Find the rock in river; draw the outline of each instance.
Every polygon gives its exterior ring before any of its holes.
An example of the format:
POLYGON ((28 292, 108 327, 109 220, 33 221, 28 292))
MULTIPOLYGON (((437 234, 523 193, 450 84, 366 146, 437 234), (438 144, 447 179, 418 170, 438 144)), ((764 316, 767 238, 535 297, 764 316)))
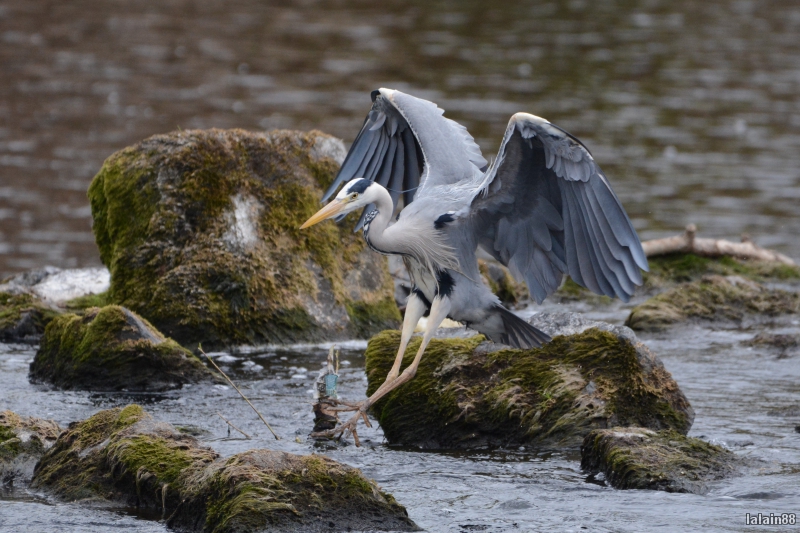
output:
POLYGON ((41 457, 55 442, 61 430, 55 421, 30 417, 22 417, 13 412, 7 410, 0 413, 0 486, 25 485, 31 480, 35 465, 41 457))
POLYGON ((82 316, 71 314, 60 315, 49 324, 30 369, 31 380, 51 382, 59 388, 93 390, 158 391, 179 388, 184 384, 209 379, 213 376, 197 357, 174 341, 165 337, 146 321, 126 308, 114 305, 87 310, 82 316))
POLYGON ((35 343, 39 341, 48 323, 61 312, 51 307, 29 294, 25 293, 13 294, 5 292, 0 292, 0 342, 14 342, 35 343))
POLYGON ((751 280, 738 276, 728 276, 708 275, 697 281, 681 284, 651 298, 634 308, 626 321, 626 325, 637 330, 654 330, 664 328, 672 324, 694 320, 713 320, 739 323, 747 316, 759 317, 760 316, 773 317, 783 314, 791 314, 800 312, 800 294, 779 289, 773 289, 751 280))
MULTIPOLYGON (((629 329, 587 320, 575 313, 540 313, 531 319, 533 325, 553 336, 553 341, 538 349, 518 350, 487 342, 483 337, 434 339, 427 349, 415 378, 388 395, 373 407, 389 443, 434 448, 471 448, 489 445, 509 446, 530 445, 545 448, 578 448, 590 430, 618 426, 640 426, 657 430, 670 429, 685 435, 694 420, 693 409, 661 362, 629 329)), ((372 338, 366 352, 368 394, 374 392, 389 372, 399 344, 399 332, 387 331, 372 338)), ((410 364, 420 341, 416 336, 407 348, 405 364, 410 364)))
POLYGON ((367 248, 361 236, 353 233, 353 219, 340 224, 326 223, 302 232, 298 227, 318 209, 322 192, 332 181, 346 150, 339 140, 319 132, 304 133, 287 131, 253 133, 240 130, 181 131, 152 137, 109 156, 89 188, 95 235, 102 260, 111 272, 110 302, 123 305, 147 318, 166 335, 193 349, 199 341, 207 346, 365 338, 381 329, 397 327, 400 320, 385 259, 367 248))
POLYGON ((734 453, 718 446, 669 430, 656 432, 648 429, 629 427, 593 431, 587 435, 581 448, 583 469, 593 473, 603 473, 606 479, 613 487, 623 489, 647 489, 702 494, 708 491, 708 483, 728 476, 733 473, 739 461, 734 453))
POLYGON ((192 437, 178 433, 170 424, 155 422, 138 404, 102 411, 79 423, 73 423, 37 465, 32 486, 66 500, 101 499, 160 512, 166 519, 167 526, 176 530, 220 533, 254 531, 297 532, 340 531, 412 531, 417 529, 402 506, 359 471, 319 455, 299 456, 283 452, 260 449, 222 458, 212 449, 202 446, 192 437))

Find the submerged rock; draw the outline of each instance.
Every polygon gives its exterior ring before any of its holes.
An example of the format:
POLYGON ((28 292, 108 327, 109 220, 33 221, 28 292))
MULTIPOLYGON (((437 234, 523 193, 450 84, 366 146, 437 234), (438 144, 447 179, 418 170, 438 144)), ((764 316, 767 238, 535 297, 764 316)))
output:
POLYGON ((719 480, 732 474, 738 462, 736 455, 721 447, 669 430, 655 432, 644 428, 627 427, 591 431, 586 437, 581 448, 582 459, 581 464, 583 469, 592 473, 602 473, 611 486, 621 489, 646 489, 703 494, 708 491, 708 482, 719 480))
POLYGON ((165 337, 146 321, 128 309, 118 306, 88 309, 84 315, 66 314, 57 317, 46 328, 44 337, 30 368, 31 380, 49 382, 60 388, 94 390, 160 391, 180 387, 184 384, 209 379, 213 376, 198 358, 172 340, 165 337))
POLYGON ((0 486, 10 486, 16 484, 26 484, 31 480, 35 465, 41 457, 55 442, 61 430, 55 421, 29 417, 22 417, 11 411, 0 412, 0 486))
POLYGON ((301 231, 298 227, 319 208, 322 191, 331 183, 345 152, 342 142, 320 132, 277 131, 265 134, 234 130, 182 131, 154 136, 109 157, 89 188, 95 235, 102 261, 111 269, 110 301, 139 312, 168 336, 187 346, 297 342, 364 337, 386 328, 397 327, 400 320, 385 259, 369 250, 360 235, 353 234, 354 216, 343 224, 326 223, 301 231))
POLYGON ((699 281, 682 284, 656 296, 635 307, 626 321, 626 325, 637 330, 651 330, 663 328, 669 325, 694 319, 741 322, 747 315, 775 316, 783 314, 800 312, 800 294, 778 289, 770 289, 756 282, 737 276, 714 276, 705 276, 699 281))
POLYGON ((12 294, 5 292, 0 292, 0 342, 12 342, 35 343, 39 341, 48 323, 61 313, 54 309, 27 293, 12 294))
MULTIPOLYGON (((434 448, 472 448, 490 445, 508 446, 529 445, 577 449, 591 429, 628 425, 688 432, 695 415, 687 400, 661 362, 629 329, 586 320, 573 312, 535 315, 530 322, 555 338, 540 349, 518 350, 487 342, 484 337, 433 339, 427 349, 415 378, 388 395, 372 408, 389 443, 434 448)), ((366 351, 367 393, 372 394, 384 380, 392 365, 399 342, 399 332, 387 331, 372 338, 366 351)), ((419 346, 420 338, 416 336, 409 345, 404 364, 409 364, 419 346)))
POLYGON ((213 531, 217 533, 252 531, 410 531, 417 529, 402 506, 359 471, 319 455, 301 456, 270 450, 252 450, 223 459, 212 449, 202 446, 192 437, 179 433, 169 424, 154 421, 138 404, 102 411, 82 422, 72 424, 37 465, 31 487, 49 492, 65 500, 100 499, 162 512, 169 527, 183 531, 213 531))

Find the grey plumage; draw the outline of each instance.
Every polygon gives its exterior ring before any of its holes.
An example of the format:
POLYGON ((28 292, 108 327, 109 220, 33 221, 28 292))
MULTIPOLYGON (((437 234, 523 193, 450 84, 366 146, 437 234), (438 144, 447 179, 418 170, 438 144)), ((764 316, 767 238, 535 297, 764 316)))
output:
POLYGON ((387 188, 390 201, 381 206, 379 193, 373 194, 355 230, 363 225, 366 214, 372 210, 395 211, 403 190, 405 206, 395 224, 390 222, 391 213, 377 213, 367 238, 373 248, 406 256, 414 282, 430 304, 439 294, 442 271, 453 281, 449 295, 450 317, 468 324, 498 341, 521 347, 537 346, 548 337, 514 321, 481 281, 475 252, 481 247, 527 284, 531 295, 539 304, 557 289, 566 273, 577 283, 597 293, 628 300, 642 280, 641 270, 647 270, 647 262, 637 235, 621 203, 588 149, 578 139, 542 118, 518 112, 510 120, 496 158, 489 166, 466 128, 443 116, 443 111, 432 103, 388 88, 373 92, 373 105, 336 178, 322 199, 327 201, 341 185, 359 177, 387 188), (436 246, 443 248, 435 253, 429 249, 436 246))
POLYGON ((355 229, 364 228, 364 239, 375 252, 401 255, 414 283, 407 305, 398 353, 385 382, 366 401, 344 407, 357 412, 348 422, 317 436, 336 436, 351 432, 356 438, 356 426, 373 403, 414 377, 428 343, 445 317, 462 322, 496 342, 519 348, 533 348, 551 340, 548 336, 503 307, 498 299, 481 280, 476 254, 479 246, 509 268, 515 277, 525 281, 533 298, 540 303, 560 286, 564 274, 597 293, 628 300, 642 280, 641 269, 648 269, 640 241, 622 206, 590 152, 578 139, 542 118, 520 112, 511 117, 496 159, 489 166, 466 128, 442 116, 444 112, 434 104, 397 91, 382 89, 372 92, 373 105, 338 174, 322 201, 328 200, 346 182, 334 199, 300 227, 305 229, 326 219, 364 209, 355 229), (404 355, 415 326, 427 309, 430 316, 414 360, 400 373, 404 355), (391 221, 402 193, 405 205, 395 222, 391 221))

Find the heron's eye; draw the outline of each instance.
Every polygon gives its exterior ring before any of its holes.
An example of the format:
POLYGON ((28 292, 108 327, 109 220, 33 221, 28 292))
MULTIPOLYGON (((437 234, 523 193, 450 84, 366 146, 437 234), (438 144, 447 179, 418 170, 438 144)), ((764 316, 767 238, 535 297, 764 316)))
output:
POLYGON ((356 193, 354 193, 350 195, 350 200, 353 201, 357 199, 358 198, 358 194, 356 193))

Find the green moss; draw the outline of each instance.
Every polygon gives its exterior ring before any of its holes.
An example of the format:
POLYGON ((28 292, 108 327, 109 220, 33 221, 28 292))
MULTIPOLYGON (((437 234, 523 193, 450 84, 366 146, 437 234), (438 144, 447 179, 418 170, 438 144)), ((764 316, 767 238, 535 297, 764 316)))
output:
POLYGON ((98 412, 86 421, 71 425, 38 464, 32 486, 38 490, 46 490, 64 499, 101 498, 161 512, 172 530, 200 530, 219 533, 249 531, 282 531, 317 530, 319 525, 334 522, 337 530, 375 530, 403 530, 416 529, 403 508, 355 469, 321 456, 299 456, 271 450, 251 450, 223 460, 211 449, 200 445, 194 438, 179 433, 167 424, 156 422, 137 405, 98 412))
POLYGON ((89 188, 96 237, 103 261, 113 273, 108 301, 124 305, 148 318, 164 333, 189 347, 201 342, 207 346, 267 342, 289 342, 361 334, 368 322, 360 321, 353 328, 328 331, 305 311, 311 300, 321 298, 319 291, 331 291, 336 305, 380 302, 392 295, 392 281, 384 264, 378 271, 378 287, 352 294, 343 281, 366 247, 361 237, 351 232, 355 214, 344 224, 325 223, 303 231, 298 227, 318 209, 322 190, 331 183, 339 166, 332 160, 313 160, 309 154, 320 133, 277 132, 267 136, 236 130, 187 131, 153 137, 109 157, 89 188), (242 247, 234 242, 235 218, 245 204, 257 226, 258 242, 242 247))
POLYGON ((512 307, 529 298, 528 291, 524 283, 517 282, 510 273, 508 269, 498 263, 488 261, 480 259, 478 262, 480 272, 483 279, 492 291, 501 301, 505 306, 512 307))
MULTIPOLYGON (((389 442, 427 447, 472 447, 483 444, 557 443, 576 447, 587 431, 600 421, 688 431, 691 423, 682 405, 670 393, 677 388, 667 372, 658 367, 645 376, 634 345, 608 332, 592 329, 577 335, 557 337, 541 348, 528 350, 503 349, 489 354, 477 348, 484 338, 431 340, 414 379, 386 396, 373 407, 389 442), (585 405, 576 402, 589 381, 595 384, 597 400, 584 395, 585 405)), ((391 367, 399 341, 399 332, 384 332, 372 338, 366 353, 366 369, 369 382, 367 394, 371 394, 379 387, 391 367)), ((421 339, 413 338, 406 352, 403 365, 410 364, 421 339)))
POLYGON ((718 446, 668 430, 655 432, 635 427, 593 431, 587 435, 582 446, 582 468, 594 473, 603 472, 607 481, 614 487, 624 489, 643 489, 664 490, 670 492, 682 492, 703 493, 707 491, 706 483, 730 475, 736 462, 734 454, 718 446))
POLYGON ((80 311, 95 307, 103 307, 111 303, 108 292, 104 292, 96 294, 89 294, 75 298, 64 303, 63 305, 67 310, 74 311, 80 311))
POLYGON ((390 297, 373 304, 362 302, 347 302, 346 305, 347 312, 353 325, 353 329, 358 337, 367 337, 376 331, 381 331, 394 326, 401 321, 401 316, 394 298, 390 297))
POLYGON ((82 316, 67 314, 59 316, 48 325, 43 340, 31 366, 31 375, 34 379, 49 381, 60 387, 69 388, 152 390, 180 387, 184 383, 207 378, 210 374, 198 358, 170 339, 166 339, 151 325, 128 310, 118 306, 107 306, 101 309, 95 308, 89 310, 82 316))
POLYGON ((42 334, 48 323, 59 315, 58 311, 50 308, 29 294, 20 294, 14 295, 0 291, 0 341, 9 342, 32 339, 42 334), (27 323, 23 320, 27 315, 27 323))
POLYGON ((715 258, 704 257, 693 254, 670 254, 648 258, 650 269, 649 273, 644 273, 645 286, 660 287, 666 284, 688 282, 697 280, 708 275, 739 275, 756 281, 775 280, 793 280, 800 279, 800 267, 776 262, 751 261, 741 260, 726 256, 715 258))
POLYGON ((22 450, 21 441, 17 438, 17 434, 14 428, 0 424, 0 462, 5 462, 17 456, 22 450))
POLYGON ((700 280, 679 285, 646 301, 633 309, 626 322, 631 329, 642 330, 660 329, 674 323, 684 322, 691 319, 712 320, 741 321, 747 314, 773 316, 800 311, 800 294, 777 289, 769 289, 754 282, 726 278, 719 276, 706 276, 700 280))

